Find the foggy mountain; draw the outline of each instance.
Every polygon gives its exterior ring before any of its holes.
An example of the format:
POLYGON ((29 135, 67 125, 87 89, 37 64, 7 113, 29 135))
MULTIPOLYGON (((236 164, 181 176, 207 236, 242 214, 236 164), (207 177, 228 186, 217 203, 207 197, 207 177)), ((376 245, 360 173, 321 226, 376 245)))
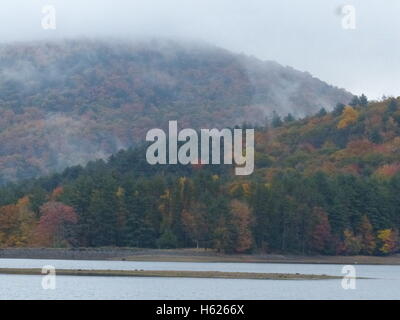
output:
POLYGON ((344 90, 331 86, 307 73, 297 71, 270 61, 263 61, 204 44, 180 43, 169 41, 128 42, 112 40, 71 40, 67 41, 18 43, 0 45, 0 182, 33 177, 55 171, 96 158, 103 158, 119 150, 144 141, 146 132, 153 127, 165 128, 170 120, 177 120, 180 127, 207 128, 231 126, 245 122, 254 124, 262 123, 274 110, 282 115, 289 113, 299 117, 316 113, 321 108, 332 109, 338 102, 347 103, 353 96, 344 90))

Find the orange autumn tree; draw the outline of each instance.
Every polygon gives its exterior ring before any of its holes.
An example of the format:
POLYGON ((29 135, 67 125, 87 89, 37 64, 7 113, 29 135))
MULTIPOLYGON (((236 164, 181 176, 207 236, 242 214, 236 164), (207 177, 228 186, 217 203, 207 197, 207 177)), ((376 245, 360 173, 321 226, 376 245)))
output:
POLYGON ((59 186, 55 188, 52 192, 50 196, 50 200, 53 201, 57 201, 59 198, 63 193, 64 192, 64 188, 61 186, 59 186))
POLYGON ((40 208, 41 218, 35 230, 33 240, 33 245, 47 247, 63 247, 71 245, 70 240, 69 233, 71 225, 76 224, 77 222, 77 215, 75 211, 72 207, 63 204, 63 203, 51 201, 46 203, 40 208))
POLYGON ((390 178, 396 175, 400 170, 400 163, 393 163, 389 164, 385 164, 381 166, 375 171, 375 175, 382 178, 390 178))

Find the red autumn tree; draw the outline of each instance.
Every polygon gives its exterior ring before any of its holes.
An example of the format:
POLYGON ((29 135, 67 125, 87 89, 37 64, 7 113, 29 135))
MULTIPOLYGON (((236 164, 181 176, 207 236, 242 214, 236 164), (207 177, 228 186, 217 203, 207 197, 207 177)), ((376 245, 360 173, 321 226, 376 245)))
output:
POLYGON ((66 246, 70 245, 69 232, 70 226, 77 223, 77 216, 75 210, 71 207, 63 204, 63 203, 51 201, 44 204, 40 209, 41 217, 34 234, 33 244, 37 246, 54 247, 66 246))

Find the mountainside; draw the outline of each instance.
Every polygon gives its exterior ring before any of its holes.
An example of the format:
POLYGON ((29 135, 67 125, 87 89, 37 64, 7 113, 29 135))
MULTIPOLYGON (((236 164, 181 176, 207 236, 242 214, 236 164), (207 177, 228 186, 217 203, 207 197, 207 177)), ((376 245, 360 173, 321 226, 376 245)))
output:
POLYGON ((265 62, 206 45, 191 45, 157 41, 133 44, 115 41, 80 41, 20 43, 0 46, 0 182, 34 177, 93 159, 100 158, 143 141, 148 128, 167 127, 168 120, 178 120, 181 127, 206 128, 231 126, 245 122, 260 123, 275 110, 284 116, 289 112, 296 116, 311 114, 323 107, 329 110, 338 102, 347 103, 352 97, 348 92, 331 86, 305 73, 271 62, 265 62))
POLYGON ((178 165, 150 166, 145 159, 146 147, 120 152, 106 162, 102 160, 91 162, 84 168, 80 166, 68 168, 63 173, 0 188, 0 246, 121 246, 170 248, 203 246, 227 252, 247 252, 256 250, 285 253, 388 255, 399 251, 400 204, 400 99, 392 99, 376 103, 358 102, 350 106, 339 105, 329 114, 322 110, 317 115, 301 120, 273 121, 274 127, 263 127, 256 130, 256 161, 254 174, 246 177, 234 176, 232 166, 182 166, 178 165))

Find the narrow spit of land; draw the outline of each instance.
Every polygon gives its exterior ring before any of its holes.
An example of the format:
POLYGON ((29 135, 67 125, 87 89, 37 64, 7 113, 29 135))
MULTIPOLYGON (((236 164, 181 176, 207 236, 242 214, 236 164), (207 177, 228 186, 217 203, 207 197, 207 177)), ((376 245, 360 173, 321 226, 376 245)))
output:
MULTIPOLYGON (((230 272, 206 271, 159 271, 137 270, 83 270, 77 269, 73 270, 61 269, 56 271, 56 275, 75 276, 97 276, 132 277, 162 277, 185 278, 205 278, 228 279, 242 279, 265 280, 317 280, 340 279, 342 278, 338 276, 320 275, 305 274, 265 273, 230 272)), ((7 268, 0 268, 0 274, 17 275, 43 275, 41 269, 29 269, 7 268)))

